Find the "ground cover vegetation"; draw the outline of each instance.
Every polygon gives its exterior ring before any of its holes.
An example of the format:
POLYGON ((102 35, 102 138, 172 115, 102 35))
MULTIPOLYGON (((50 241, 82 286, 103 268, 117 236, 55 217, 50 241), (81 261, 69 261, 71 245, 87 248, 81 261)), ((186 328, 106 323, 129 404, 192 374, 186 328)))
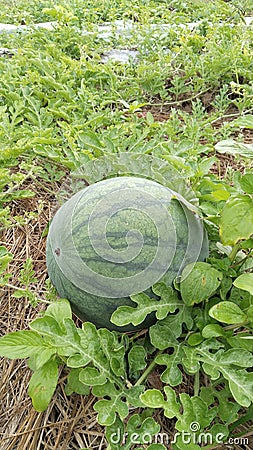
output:
POLYGON ((252 140, 253 118, 253 30, 244 18, 252 15, 253 5, 251 1, 104 1, 30 1, 5 2, 1 1, 0 22, 21 25, 18 32, 0 34, 0 47, 10 50, 0 58, 0 219, 1 225, 0 272, 2 305, 0 352, 2 356, 1 417, 1 449, 138 449, 161 450, 170 446, 176 450, 223 447, 250 448, 253 392, 253 290, 252 269, 253 201, 252 140), (151 301, 145 311, 145 294, 135 295, 136 308, 118 309, 111 319, 116 325, 141 324, 150 310, 156 314, 157 324, 141 332, 121 334, 96 327, 88 322, 82 324, 72 315, 68 301, 58 298, 47 276, 45 264, 45 244, 49 222, 65 196, 72 195, 75 176, 90 183, 113 175, 137 173, 164 183, 182 190, 182 181, 193 189, 209 237, 210 253, 206 262, 200 262, 181 280, 176 280, 172 288, 158 282, 152 289, 160 300, 151 301), (103 57, 111 49, 136 51, 136 57, 124 64, 103 57), (100 25, 119 20, 129 30, 119 32, 116 24, 109 33, 102 34, 100 25), (32 27, 38 22, 56 21, 53 30, 32 27), (169 442, 155 442, 160 432, 169 437, 169 442))

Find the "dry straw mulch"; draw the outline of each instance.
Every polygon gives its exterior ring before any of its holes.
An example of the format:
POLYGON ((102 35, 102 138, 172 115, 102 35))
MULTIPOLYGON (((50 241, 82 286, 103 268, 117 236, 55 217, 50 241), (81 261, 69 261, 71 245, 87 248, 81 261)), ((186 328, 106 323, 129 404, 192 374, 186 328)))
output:
MULTIPOLYGON (((96 423, 96 414, 93 410, 93 404, 95 400, 92 396, 82 396, 74 394, 67 398, 64 390, 66 375, 63 370, 60 376, 60 381, 52 401, 45 413, 37 413, 34 409, 27 393, 28 384, 31 374, 26 362, 22 360, 11 361, 3 357, 0 368, 0 450, 60 450, 88 448, 98 450, 106 448, 103 429, 96 423)), ((14 260, 10 263, 9 272, 13 275, 9 283, 18 286, 18 278, 24 262, 28 257, 32 258, 36 275, 38 282, 33 286, 39 298, 44 298, 44 285, 47 275, 45 260, 45 244, 46 238, 41 236, 55 208, 55 199, 53 193, 59 188, 50 186, 45 189, 32 181, 28 187, 35 192, 34 198, 12 202, 12 215, 24 215, 29 211, 39 211, 38 217, 32 220, 28 220, 26 225, 10 227, 1 237, 1 245, 5 245, 14 256, 14 260)), ((43 308, 45 304, 41 303, 34 309, 26 298, 17 299, 12 296, 13 289, 7 287, 1 292, 0 303, 1 307, 0 328, 0 334, 3 335, 11 331, 27 329, 31 320, 35 318, 43 308)))

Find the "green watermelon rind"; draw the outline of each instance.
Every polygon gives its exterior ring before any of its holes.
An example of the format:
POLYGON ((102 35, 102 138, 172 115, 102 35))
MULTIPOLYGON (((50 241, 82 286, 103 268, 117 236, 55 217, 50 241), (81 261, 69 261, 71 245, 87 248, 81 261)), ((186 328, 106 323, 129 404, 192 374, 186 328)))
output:
MULTIPOLYGON (((205 259, 208 254, 208 243, 207 236, 202 223, 196 213, 196 208, 184 200, 182 196, 159 184, 149 180, 135 178, 131 178, 131 185, 136 184, 140 188, 147 190, 152 189, 154 184, 156 193, 161 190, 161 197, 168 195, 169 199, 168 207, 177 231, 177 248, 171 266, 161 280, 170 286, 173 280, 182 270, 189 263, 205 259), (189 232, 192 247, 189 248, 188 236, 189 232), (194 255, 195 248, 199 251, 194 255), (187 227, 190 222, 191 230, 187 227)), ((137 329, 131 325, 124 327, 118 327, 110 322, 110 318, 113 312, 120 306, 125 305, 135 307, 135 303, 128 297, 111 298, 104 290, 104 296, 102 297, 86 292, 70 281, 65 275, 59 266, 56 248, 52 248, 52 232, 53 228, 51 224, 47 241, 46 257, 49 276, 60 297, 66 298, 70 301, 74 313, 82 320, 87 320, 94 323, 98 326, 119 331, 131 331, 137 329)), ((142 270, 142 263, 145 267, 146 259, 142 260, 143 256, 120 266, 117 270, 117 265, 103 261, 99 261, 96 254, 85 241, 80 230, 83 231, 83 218, 79 219, 79 213, 73 219, 74 241, 82 258, 93 270, 97 270, 109 277, 114 270, 120 271, 113 274, 119 278, 123 271, 128 276, 134 275, 136 270, 142 270)), ((98 188, 98 193, 105 190, 105 184, 111 184, 111 190, 121 183, 128 183, 129 177, 122 177, 106 180, 93 185, 93 190, 98 188)), ((119 232, 124 223, 123 221, 116 229, 114 237, 111 229, 112 237, 111 244, 118 246, 117 239, 120 239, 119 232)), ((150 327, 155 321, 155 317, 152 313, 138 328, 150 327)), ((140 225, 141 231, 146 230, 149 242, 155 241, 145 223, 140 225)), ((53 232, 68 236, 69 230, 61 227, 53 232)), ((156 298, 150 286, 145 291, 149 296, 156 298)), ((64 210, 64 206, 57 212, 58 218, 57 224, 61 223, 59 219, 64 210)), ((110 186, 107 186, 109 190, 105 192, 110 192, 110 186)), ((86 189, 86 194, 90 191, 86 189)))

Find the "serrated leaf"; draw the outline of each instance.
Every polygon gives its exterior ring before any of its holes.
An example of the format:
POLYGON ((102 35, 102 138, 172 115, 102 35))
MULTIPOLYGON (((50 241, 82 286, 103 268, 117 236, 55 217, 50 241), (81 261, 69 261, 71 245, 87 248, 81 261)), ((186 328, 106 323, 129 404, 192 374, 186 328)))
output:
POLYGON ((39 353, 43 350, 47 350, 48 346, 43 339, 37 332, 29 330, 20 331, 12 332, 0 338, 0 355, 12 359, 22 358, 26 358, 30 357, 39 353))
POLYGON ((45 411, 49 404, 56 388, 58 380, 58 366, 56 361, 50 360, 40 368, 34 372, 32 376, 29 384, 28 393, 32 400, 33 405, 36 411, 40 412, 45 411))
POLYGON ((96 368, 92 367, 85 367, 85 368, 81 370, 79 378, 81 382, 89 386, 103 385, 107 381, 107 377, 105 372, 99 372, 96 368))
POLYGON ((117 377, 125 377, 125 339, 123 335, 120 343, 117 334, 108 330, 104 328, 98 330, 98 334, 101 347, 107 359, 110 364, 111 369, 117 377))
POLYGON ((226 245, 235 245, 239 240, 244 239, 249 239, 253 233, 253 199, 246 195, 238 195, 236 196, 231 196, 224 207, 221 213, 220 224, 220 234, 222 242, 226 245))
POLYGON ((166 366, 166 368, 161 375, 161 379, 165 384, 169 384, 171 386, 175 386, 179 385, 182 381, 182 374, 177 365, 182 364, 182 360, 184 356, 184 353, 180 344, 174 347, 174 352, 171 354, 165 354, 159 355, 154 359, 157 364, 166 366))
POLYGON ((188 265, 183 271, 181 276, 182 280, 180 283, 180 289, 183 300, 186 305, 190 306, 194 304, 199 303, 207 299, 215 293, 219 286, 221 282, 222 278, 222 273, 215 269, 209 264, 204 262, 196 262, 188 265))
POLYGON ((241 309, 238 305, 232 302, 226 301, 222 301, 215 305, 209 309, 209 315, 213 318, 221 322, 228 324, 237 324, 245 322, 247 320, 247 316, 241 309))
POLYGON ((123 306, 118 307, 116 311, 112 315, 111 320, 115 325, 120 326, 124 326, 131 323, 136 326, 143 322, 147 316, 155 311, 157 319, 162 320, 167 316, 169 312, 173 313, 182 303, 178 300, 177 293, 173 289, 161 283, 162 286, 159 287, 157 286, 153 288, 154 292, 162 298, 159 300, 153 299, 144 293, 142 293, 131 296, 132 301, 134 301, 137 305, 137 307, 123 306))
POLYGON ((176 314, 167 317, 163 320, 158 322, 154 325, 150 327, 149 332, 151 342, 154 347, 160 349, 158 350, 163 350, 170 347, 174 347, 174 345, 178 345, 177 338, 181 335, 182 331, 183 324, 185 323, 189 331, 193 327, 193 321, 191 315, 191 309, 182 303, 181 306, 176 314))
POLYGON ((105 384, 100 386, 94 386, 92 390, 93 395, 100 397, 109 397, 109 399, 104 399, 97 401, 94 405, 94 410, 98 412, 97 420, 99 424, 108 426, 114 423, 118 414, 121 419, 122 420, 126 418, 129 412, 127 402, 120 400, 125 393, 122 391, 118 391, 112 383, 108 382, 105 384))
POLYGON ((253 273, 247 273, 240 275, 235 281, 234 279, 233 285, 240 289, 244 290, 248 292, 252 295, 253 295, 253 273))

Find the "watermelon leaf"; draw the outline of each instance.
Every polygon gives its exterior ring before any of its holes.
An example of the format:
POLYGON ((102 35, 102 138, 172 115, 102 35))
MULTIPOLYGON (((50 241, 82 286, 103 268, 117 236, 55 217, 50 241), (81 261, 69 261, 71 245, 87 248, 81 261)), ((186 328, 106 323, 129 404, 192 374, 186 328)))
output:
POLYGON ((71 395, 74 392, 81 395, 88 395, 90 390, 90 388, 79 380, 79 376, 82 369, 78 368, 72 368, 68 375, 67 382, 67 383, 65 387, 65 391, 67 395, 71 395))
POLYGON ((129 371, 130 376, 136 378, 143 369, 145 369, 147 363, 146 362, 147 353, 145 349, 142 345, 133 345, 129 351, 128 353, 128 357, 129 371))
POLYGON ((123 326, 131 323, 136 326, 144 321, 148 314, 155 312, 157 319, 161 320, 165 318, 170 312, 174 313, 176 309, 182 305, 182 303, 178 298, 176 291, 162 283, 157 283, 153 288, 153 292, 157 295, 161 297, 160 300, 152 299, 147 295, 143 293, 137 294, 131 296, 131 300, 137 304, 137 307, 126 306, 122 306, 118 307, 116 311, 112 314, 111 319, 112 323, 119 326, 123 326))
POLYGON ((155 358, 155 362, 160 365, 166 366, 166 368, 161 375, 161 379, 165 384, 169 384, 171 386, 175 386, 179 385, 182 381, 182 373, 178 367, 179 364, 182 364, 182 360, 184 357, 184 353, 182 348, 182 344, 174 345, 174 352, 171 354, 163 354, 159 355, 155 358))
POLYGON ((95 403, 94 408, 98 413, 98 422, 102 425, 112 425, 116 419, 117 413, 122 420, 126 418, 129 412, 129 410, 126 402, 122 401, 121 398, 125 396, 125 391, 117 390, 113 384, 109 382, 101 386, 97 386, 93 387, 92 392, 94 396, 101 397, 109 397, 109 399, 105 399, 99 400, 95 403))
POLYGON ((178 341, 177 340, 180 336, 182 332, 182 328, 184 323, 186 324, 188 331, 193 327, 193 321, 191 315, 191 309, 185 305, 181 304, 179 311, 175 314, 168 316, 161 321, 159 321, 149 329, 149 333, 151 342, 154 347, 160 350, 164 350, 178 345, 178 341))
POLYGON ((125 377, 125 357, 126 343, 127 339, 124 339, 124 336, 121 337, 123 338, 119 341, 117 334, 118 333, 112 332, 104 328, 98 330, 98 334, 101 347, 104 353, 112 371, 116 376, 121 377, 119 376, 125 377))
MULTIPOLYGON (((146 444, 152 441, 154 436, 158 433, 160 429, 160 425, 151 417, 142 418, 142 415, 137 414, 133 414, 129 419, 126 425, 117 417, 114 423, 106 428, 106 438, 109 443, 112 450, 119 450, 119 443, 122 450, 128 450, 132 448, 133 444, 146 444)), ((161 450, 165 450, 164 446, 160 444, 153 444, 146 449, 161 450)))
POLYGON ((213 379, 218 379, 220 372, 228 382, 232 394, 237 403, 238 403, 242 406, 248 407, 253 400, 253 373, 240 368, 241 367, 250 368, 253 364, 253 358, 252 353, 242 348, 225 350, 217 347, 220 345, 215 339, 209 339, 191 350, 193 360, 204 363, 202 365, 203 370, 213 379))

